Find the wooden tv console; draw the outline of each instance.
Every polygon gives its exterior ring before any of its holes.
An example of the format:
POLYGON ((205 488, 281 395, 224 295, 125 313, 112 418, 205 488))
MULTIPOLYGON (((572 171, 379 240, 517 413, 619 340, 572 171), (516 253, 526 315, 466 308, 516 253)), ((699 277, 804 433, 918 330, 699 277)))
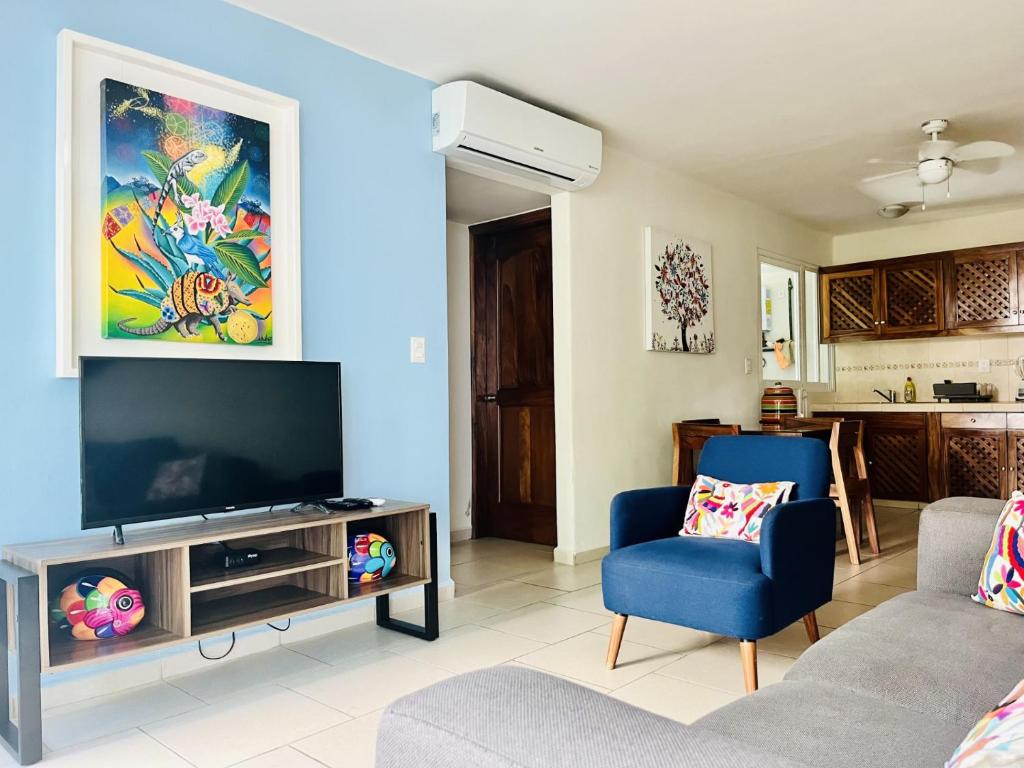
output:
MULTIPOLYGON (((113 544, 108 534, 4 547, 0 573, 4 586, 0 616, 6 648, 15 653, 19 670, 16 724, 9 715, 0 727, 0 736, 23 765, 41 760, 40 674, 77 668, 191 642, 372 597, 376 599, 377 625, 429 640, 438 638, 436 520, 426 504, 390 501, 378 508, 340 513, 278 511, 248 514, 130 530, 123 545, 113 544), (126 575, 143 594, 146 616, 135 632, 120 638, 96 641, 78 641, 49 623, 49 604, 74 577, 87 573, 92 568, 110 568, 126 575), (348 580, 347 544, 349 533, 379 532, 393 543, 398 557, 389 576, 377 582, 353 583, 348 580), (418 586, 425 587, 425 622, 420 626, 390 618, 390 593, 418 586), (217 567, 214 559, 223 549, 221 541, 235 548, 256 546, 264 555, 258 565, 229 570, 217 567)), ((9 692, 5 664, 1 688, 9 692)))

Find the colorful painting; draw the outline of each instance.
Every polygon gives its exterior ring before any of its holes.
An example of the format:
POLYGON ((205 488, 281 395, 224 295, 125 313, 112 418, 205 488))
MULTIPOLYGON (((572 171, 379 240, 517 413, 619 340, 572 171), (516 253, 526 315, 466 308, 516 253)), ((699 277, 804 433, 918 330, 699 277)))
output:
POLYGON ((646 271, 646 349, 658 351, 700 353, 711 353, 715 351, 712 286, 711 245, 706 243, 674 235, 648 226, 645 230, 646 271))
POLYGON ((112 79, 101 82, 102 127, 101 138, 102 203, 101 248, 103 282, 102 335, 108 339, 150 339, 197 343, 268 345, 273 340, 272 310, 270 183, 270 128, 267 123, 112 79))

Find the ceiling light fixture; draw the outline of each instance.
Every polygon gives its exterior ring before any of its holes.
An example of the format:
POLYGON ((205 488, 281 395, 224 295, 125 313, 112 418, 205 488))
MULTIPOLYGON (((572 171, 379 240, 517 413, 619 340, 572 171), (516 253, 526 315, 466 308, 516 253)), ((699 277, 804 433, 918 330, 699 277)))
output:
POLYGON ((878 216, 888 219, 894 219, 899 218, 909 212, 909 207, 902 204, 891 204, 878 209, 876 212, 878 216))

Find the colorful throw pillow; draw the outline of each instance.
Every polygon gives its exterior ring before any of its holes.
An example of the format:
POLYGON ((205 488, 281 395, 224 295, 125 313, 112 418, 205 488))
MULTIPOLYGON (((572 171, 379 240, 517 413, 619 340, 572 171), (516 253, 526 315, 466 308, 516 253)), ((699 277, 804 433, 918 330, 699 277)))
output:
POLYGON ((996 524, 993 539, 982 568, 978 589, 972 599, 987 606, 1012 613, 1024 614, 1024 529, 1024 495, 1016 490, 1002 510, 996 524))
POLYGON ((690 535, 738 539, 753 542, 759 541, 761 524, 765 515, 771 508, 788 500, 795 483, 790 481, 747 484, 731 483, 703 475, 698 475, 691 489, 680 535, 690 535))
POLYGON ((950 760, 946 762, 945 768, 998 768, 1024 765, 1024 681, 1021 681, 1003 701, 976 724, 957 748, 950 760))

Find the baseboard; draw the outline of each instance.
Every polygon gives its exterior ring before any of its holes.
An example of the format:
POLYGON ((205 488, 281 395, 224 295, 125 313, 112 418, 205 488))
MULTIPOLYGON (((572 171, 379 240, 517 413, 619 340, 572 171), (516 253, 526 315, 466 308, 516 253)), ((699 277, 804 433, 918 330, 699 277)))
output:
POLYGON ((574 552, 561 547, 556 547, 553 553, 553 558, 556 563, 567 565, 578 565, 602 559, 609 552, 609 548, 606 546, 589 550, 574 552))
POLYGON ((458 529, 450 531, 450 539, 452 543, 464 541, 472 539, 472 529, 468 528, 464 529, 458 529))
MULTIPOLYGON (((238 660, 247 656, 281 647, 375 620, 375 608, 373 599, 296 618, 286 632, 279 632, 267 627, 250 628, 236 633, 235 645, 229 656, 222 660, 209 661, 200 657, 195 644, 181 645, 150 656, 118 660, 98 667, 44 675, 42 683, 43 709, 49 709, 131 689, 238 660)), ((394 614, 423 607, 423 589, 414 589, 392 594, 392 610, 394 614)), ((229 635, 202 641, 204 652, 215 657, 225 653, 230 646, 231 639, 229 635)), ((455 599, 455 584, 450 580, 439 585, 438 597, 441 602, 455 599)))

